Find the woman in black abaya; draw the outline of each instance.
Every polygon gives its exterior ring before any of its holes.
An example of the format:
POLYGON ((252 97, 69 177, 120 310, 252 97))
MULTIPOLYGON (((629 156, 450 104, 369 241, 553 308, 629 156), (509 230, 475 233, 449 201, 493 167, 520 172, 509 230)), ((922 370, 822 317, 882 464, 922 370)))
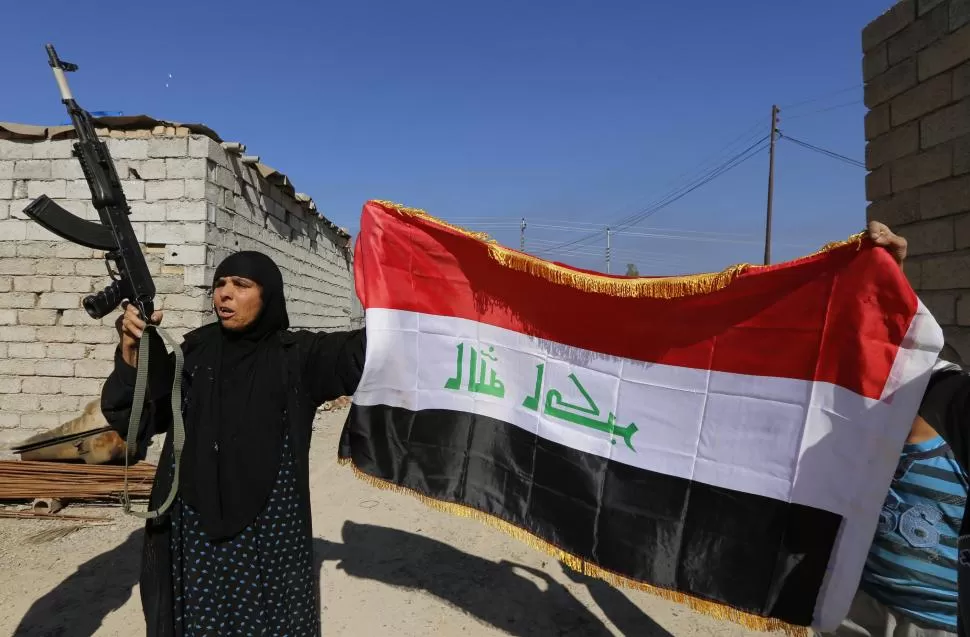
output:
MULTIPOLYGON (((318 406, 327 400, 354 393, 363 369, 365 341, 363 330, 330 334, 290 331, 280 271, 268 256, 255 252, 239 252, 227 258, 215 271, 212 302, 219 320, 187 334, 182 345, 185 361, 182 408, 186 433, 177 498, 166 515, 147 523, 141 578, 141 594, 149 637, 181 637, 247 635, 300 637, 320 635, 319 612, 313 566, 308 461, 312 421, 318 406)), ((102 390, 102 411, 112 427, 125 436, 132 402, 139 344, 145 325, 131 306, 119 322, 121 337, 114 370, 102 390)), ((162 343, 151 334, 152 360, 148 394, 138 436, 140 444, 171 426, 171 359, 164 356, 162 343)), ((155 509, 167 496, 173 479, 174 459, 171 437, 167 435, 150 500, 155 509)))

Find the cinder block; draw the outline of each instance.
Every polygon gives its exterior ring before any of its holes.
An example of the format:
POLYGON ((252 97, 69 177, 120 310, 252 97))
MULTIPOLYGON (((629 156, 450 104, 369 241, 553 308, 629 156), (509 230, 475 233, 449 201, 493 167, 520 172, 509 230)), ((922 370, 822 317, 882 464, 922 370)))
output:
POLYGON ((77 412, 82 406, 81 400, 76 396, 70 396, 61 394, 61 395, 48 396, 41 400, 41 410, 44 412, 54 412, 60 415, 56 416, 58 421, 62 421, 66 418, 62 414, 71 414, 67 417, 75 417, 77 412))
MULTIPOLYGON (((14 161, 0 161, 0 179, 6 179, 8 180, 13 179, 13 175, 14 161)), ((2 146, 2 140, 0 140, 0 146, 2 146)))
POLYGON ((13 394, 20 393, 23 381, 19 378, 11 377, 0 377, 0 394, 13 394))
POLYGON ((117 159, 124 159, 143 160, 148 158, 149 140, 145 139, 124 139, 110 139, 106 141, 112 158, 117 159))
POLYGON ((183 245, 171 247, 167 250, 165 258, 165 263, 169 265, 205 265, 207 249, 205 245, 183 245))
POLYGON ((29 342, 34 340, 36 333, 35 328, 30 326, 2 326, 0 329, 0 341, 9 342, 29 342))
POLYGON ((8 359, 0 359, 0 374, 19 376, 31 376, 35 374, 35 370, 36 360, 30 359, 17 359, 12 358, 8 359))
POLYGON ((917 122, 913 122, 904 126, 898 127, 871 141, 866 146, 866 164, 868 169, 872 170, 897 159, 918 151, 920 142, 920 130, 917 122))
POLYGON ((0 200, 0 220, 8 219, 10 215, 10 202, 6 201, 0 200))
POLYGON ((951 30, 956 30, 970 22, 970 0, 950 0, 949 26, 951 30))
POLYGON ((132 179, 128 179, 123 182, 122 186, 126 197, 129 201, 145 199, 145 182, 143 181, 132 179))
POLYGON ((14 198, 14 180, 0 180, 0 199, 10 200, 14 198))
POLYGON ((27 308, 31 308, 35 307, 37 295, 33 293, 25 292, 5 292, 0 298, 0 308, 12 308, 16 309, 27 308))
POLYGON ((33 144, 26 141, 0 139, 0 160, 12 160, 31 159, 33 156, 33 144))
POLYGON ((206 193, 206 185, 207 183, 205 179, 185 179, 185 197, 188 199, 193 199, 200 200, 205 199, 206 193))
POLYGON ((40 406, 40 398, 38 395, 18 393, 20 394, 12 394, 0 395, 0 410, 4 411, 27 412, 31 412, 39 410, 40 406))
POLYGON ((183 157, 188 154, 188 138, 178 138, 160 137, 148 139, 148 149, 147 153, 149 157, 154 158, 183 157))
POLYGON ((913 257, 929 254, 939 254, 953 251, 955 243, 954 227, 953 218, 943 218, 935 220, 913 224, 905 228, 905 235, 908 241, 908 254, 913 257))
POLYGON ((925 149, 962 136, 970 134, 970 97, 924 117, 920 122, 921 136, 921 147, 925 149))
MULTIPOLYGON (((184 278, 185 274, 181 276, 164 276, 156 277, 155 280, 156 289, 159 294, 181 293, 183 291, 185 284, 184 278)), ((185 266, 187 271, 188 268, 194 266, 185 266)))
POLYGON ((9 358, 25 358, 38 359, 46 357, 46 346, 42 343, 9 343, 7 349, 9 358))
POLYGON ((92 284, 92 279, 88 277, 74 276, 60 276, 52 278, 52 288, 54 292, 65 292, 86 293, 90 292, 95 288, 92 284))
POLYGON ((113 369, 113 362, 109 361, 85 359, 87 360, 77 361, 75 365, 75 374, 78 377, 91 378, 105 378, 110 374, 113 369))
POLYGON ((129 178, 135 179, 148 180, 165 179, 165 163, 163 159, 152 159, 143 161, 129 161, 129 178))
POLYGON ((36 376, 27 378, 22 381, 23 392, 30 394, 41 394, 48 395, 61 393, 61 383, 62 379, 58 377, 44 377, 36 376))
MULTIPOLYGON (((67 310, 81 308, 81 294, 64 292, 48 292, 40 295, 38 307, 51 310, 57 310, 62 309, 67 310)), ((54 278, 53 282, 56 287, 57 278, 54 278)))
POLYGON ((33 158, 38 159, 64 159, 73 157, 73 150, 74 140, 58 140, 39 142, 31 144, 33 152, 33 158))
POLYGON ((9 309, 0 309, 0 325, 15 325, 18 323, 17 318, 17 311, 9 309))
POLYGON ((970 255, 955 253, 945 255, 935 256, 921 260, 921 290, 941 290, 970 288, 970 255))
POLYGON ((90 346, 90 351, 86 357, 97 360, 114 361, 115 352, 117 348, 117 344, 100 344, 98 345, 90 346))
POLYGON ((167 179, 204 179, 206 175, 206 160, 198 158, 189 158, 182 157, 166 159, 166 175, 167 179))
POLYGON ((48 359, 37 361, 35 367, 36 375, 41 376, 69 377, 74 376, 74 362, 69 360, 53 359, 48 359))
POLYGON ((52 327, 38 327, 36 333, 36 337, 39 342, 46 343, 69 343, 75 341, 75 330, 73 327, 56 326, 52 327))
POLYGON ((90 198, 91 194, 87 182, 83 180, 74 180, 66 182, 65 197, 69 199, 85 199, 90 198))
POLYGON ((948 10, 947 6, 941 6, 927 13, 888 40, 888 61, 891 66, 915 54, 920 50, 941 38, 948 32, 948 10))
POLYGON ((916 10, 915 3, 911 0, 904 0, 894 5, 883 14, 864 27, 862 34, 863 51, 868 52, 887 39, 905 28, 916 19, 916 10))
MULTIPOLYGON (((52 326, 57 324, 57 314, 56 310, 48 309, 25 309, 23 310, 17 310, 17 322, 21 325, 46 326, 52 326)), ((0 310, 0 312, 13 311, 11 310, 0 310)))
POLYGON ((35 268, 35 272, 39 275, 47 275, 62 276, 73 275, 75 272, 75 262, 71 260, 57 259, 53 257, 48 259, 39 259, 35 268))
POLYGON ((134 201, 130 203, 131 213, 130 219, 134 222, 138 221, 149 222, 158 222, 165 221, 166 217, 166 206, 165 202, 155 201, 134 201))
POLYGON ((93 260, 80 260, 75 262, 75 271, 77 275, 84 276, 106 277, 107 273, 106 264, 102 261, 98 261, 91 259, 93 260))
POLYGON ((961 212, 970 211, 970 175, 939 181, 919 189, 919 206, 920 214, 923 219, 932 219, 961 212))
POLYGON ((970 173, 970 136, 966 136, 953 142, 953 166, 955 175, 960 175, 966 173, 970 173))
POLYGON ((79 342, 90 344, 111 343, 116 343, 119 338, 114 328, 107 328, 103 327, 93 328, 83 330, 76 336, 79 342))
POLYGON ((923 50, 918 54, 919 80, 921 81, 943 72, 960 64, 970 58, 970 24, 961 28, 923 50))
POLYGON ((22 292, 49 292, 52 288, 51 276, 21 276, 14 278, 14 290, 22 292))
POLYGON ((79 396, 96 396, 100 394, 103 383, 98 379, 94 378, 65 378, 60 381, 61 391, 64 395, 79 396))
POLYGON ((90 326, 94 321, 87 313, 86 311, 75 306, 74 308, 64 310, 60 320, 60 325, 67 326, 90 326))
POLYGON ((54 254, 57 258, 72 259, 90 259, 94 254, 94 250, 69 242, 58 242, 54 247, 54 254))
POLYGON ((59 159, 51 161, 51 177, 55 179, 72 180, 83 180, 84 176, 83 171, 77 159, 59 159))
POLYGON ((51 162, 47 160, 31 160, 20 160, 15 163, 14 168, 14 179, 51 179, 51 162))
POLYGON ((888 196, 892 193, 891 171, 891 165, 886 165, 866 174, 866 196, 869 201, 876 201, 888 196))
POLYGON ((890 165, 892 170, 892 191, 896 193, 949 177, 953 173, 952 150, 946 146, 939 146, 918 154, 909 156, 896 160, 890 165))
POLYGON ((203 288, 207 288, 211 287, 215 270, 215 267, 199 266, 185 266, 184 283, 186 285, 203 288))
POLYGON ((863 58, 863 75, 864 81, 868 81, 887 70, 889 66, 888 57, 888 48, 886 43, 882 43, 872 50, 866 53, 863 58))
POLYGON ((897 126, 944 106, 951 101, 951 75, 943 74, 918 85, 895 98, 891 101, 892 115, 892 125, 897 126))
POLYGON ((962 250, 970 247, 970 213, 966 213, 952 218, 954 225, 954 237, 955 249, 962 250))
POLYGON ((206 221, 207 216, 206 211, 206 201, 195 200, 193 201, 172 201, 166 202, 166 218, 170 221, 191 221, 202 222, 206 221))
POLYGON ((145 200, 150 201, 174 199, 178 199, 184 196, 184 180, 170 180, 148 181, 145 186, 145 200))

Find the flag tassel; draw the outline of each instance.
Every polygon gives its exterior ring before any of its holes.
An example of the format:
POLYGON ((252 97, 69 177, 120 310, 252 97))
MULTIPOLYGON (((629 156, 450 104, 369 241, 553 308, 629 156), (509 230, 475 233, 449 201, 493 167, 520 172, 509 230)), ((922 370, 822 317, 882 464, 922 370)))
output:
MULTIPOLYGON (((777 267, 740 264, 731 266, 720 272, 666 277, 626 277, 597 274, 583 271, 549 261, 500 245, 486 233, 471 231, 435 217, 423 210, 409 207, 389 201, 377 200, 378 204, 399 214, 419 218, 436 225, 479 241, 487 248, 489 256, 504 267, 546 280, 554 284, 567 286, 586 292, 605 294, 618 297, 671 299, 712 293, 727 287, 742 274, 764 268, 777 267)), ((836 249, 852 246, 860 250, 866 233, 858 233, 843 241, 829 243, 819 250, 803 259, 813 258, 836 249)))
POLYGON ((350 465, 356 477, 378 489, 408 494, 416 498, 430 508, 458 516, 477 520, 501 531, 537 550, 547 553, 575 571, 603 580, 616 587, 631 588, 655 595, 664 599, 685 605, 698 612, 717 619, 729 621, 752 630, 768 632, 783 632, 789 637, 809 637, 808 628, 745 612, 719 603, 701 599, 678 592, 640 582, 604 569, 593 563, 571 554, 523 529, 497 517, 467 506, 435 499, 407 487, 367 474, 354 465, 351 458, 337 458, 340 465, 350 465))

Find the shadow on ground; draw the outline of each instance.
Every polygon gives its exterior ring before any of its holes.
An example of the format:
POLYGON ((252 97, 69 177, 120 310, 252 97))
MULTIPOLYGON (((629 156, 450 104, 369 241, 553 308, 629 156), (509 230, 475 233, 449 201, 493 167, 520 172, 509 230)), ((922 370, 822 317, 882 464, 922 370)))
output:
MULTIPOLYGON (((124 605, 132 595, 132 589, 139 579, 143 530, 134 532, 119 546, 84 563, 71 575, 56 587, 32 604, 14 632, 14 637, 88 637, 96 634, 106 616, 124 605)), ((50 551, 70 551, 69 546, 51 546, 50 551)), ((144 633, 143 629, 132 634, 144 633)))
MULTIPOLYGON (((404 531, 378 526, 346 522, 342 530, 343 545, 316 538, 315 549, 317 562, 337 561, 337 567, 353 577, 369 579, 393 586, 424 591, 494 627, 519 637, 558 635, 574 637, 599 637, 613 634, 568 589, 541 570, 508 561, 494 562, 462 552, 444 543, 404 531)), ((666 637, 670 635, 619 591, 602 581, 566 570, 574 581, 585 585, 603 612, 624 635, 643 637, 666 637)))
MULTIPOLYGON (((343 544, 316 538, 313 543, 318 570, 325 561, 332 561, 348 575, 406 589, 424 591, 494 627, 517 637, 556 635, 574 637, 604 637, 612 633, 570 591, 541 570, 507 561, 494 562, 470 555, 444 543, 404 531, 378 526, 346 522, 342 530, 343 544)), ((14 632, 14 637, 88 637, 96 635, 106 616, 128 602, 139 576, 143 533, 140 529, 129 536, 121 545, 88 561, 29 608, 14 632)), ((670 635, 619 591, 604 582, 564 569, 572 580, 585 585, 601 610, 625 636, 666 637, 670 635)), ((144 634, 141 624, 131 634, 144 634)))

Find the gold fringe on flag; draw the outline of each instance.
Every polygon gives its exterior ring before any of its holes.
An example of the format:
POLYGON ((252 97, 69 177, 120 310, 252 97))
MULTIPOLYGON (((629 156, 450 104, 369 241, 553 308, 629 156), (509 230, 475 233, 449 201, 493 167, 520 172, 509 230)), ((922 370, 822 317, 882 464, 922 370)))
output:
MULTIPOLYGON (((720 272, 666 277, 625 277, 595 274, 581 271, 555 263, 500 245, 486 233, 470 231, 437 218, 422 210, 383 200, 375 200, 375 203, 405 215, 419 218, 485 243, 491 258, 505 267, 561 285, 568 286, 586 292, 605 294, 618 297, 671 299, 711 293, 726 288, 742 273, 772 266, 762 266, 747 264, 737 264, 720 272)), ((801 259, 806 259, 850 245, 862 246, 864 232, 852 236, 848 240, 829 243, 815 252, 801 259)))
POLYGON ((498 517, 461 504, 439 500, 407 487, 365 473, 355 465, 350 458, 338 458, 338 464, 350 466, 356 477, 378 489, 411 495, 432 509, 479 521, 499 530, 539 551, 545 552, 577 572, 603 580, 616 587, 632 588, 687 606, 696 611, 713 618, 732 622, 752 630, 768 632, 783 632, 789 637, 809 637, 808 627, 797 626, 772 618, 764 617, 749 613, 715 602, 705 600, 638 581, 604 569, 577 556, 573 555, 519 527, 498 517))

